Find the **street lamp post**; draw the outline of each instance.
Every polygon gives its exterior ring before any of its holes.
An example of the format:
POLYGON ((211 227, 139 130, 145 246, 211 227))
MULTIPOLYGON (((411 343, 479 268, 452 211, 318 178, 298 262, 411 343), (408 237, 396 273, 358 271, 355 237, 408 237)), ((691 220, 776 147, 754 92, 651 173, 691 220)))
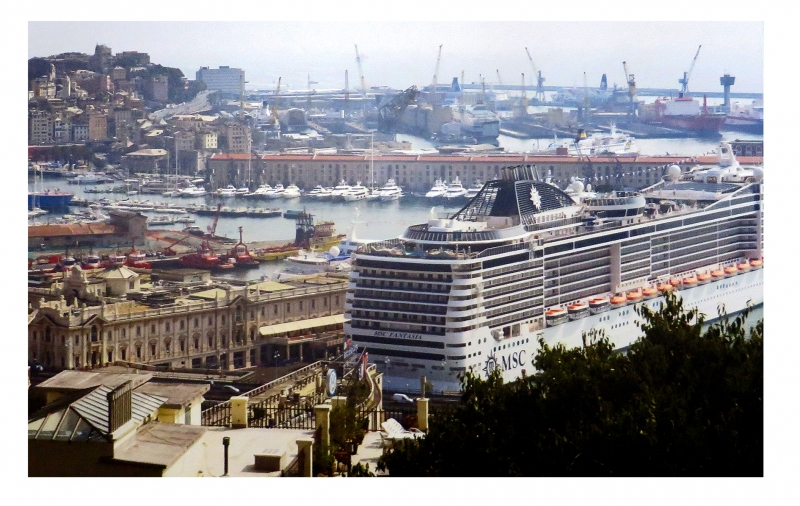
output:
POLYGON ((279 351, 276 350, 273 356, 275 368, 275 379, 277 379, 278 375, 277 377, 278 371, 277 373, 278 363, 278 359, 280 358, 280 354, 279 351))

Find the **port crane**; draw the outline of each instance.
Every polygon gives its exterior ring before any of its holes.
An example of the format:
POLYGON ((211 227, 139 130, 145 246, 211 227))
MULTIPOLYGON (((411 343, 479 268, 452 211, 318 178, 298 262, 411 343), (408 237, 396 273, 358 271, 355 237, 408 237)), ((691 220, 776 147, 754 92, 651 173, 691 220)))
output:
MULTIPOLYGON (((498 80, 498 84, 499 86, 503 86, 503 85, 499 71, 499 69, 496 70, 498 80)), ((524 80, 523 82, 523 87, 524 85, 524 80)))
POLYGON ((184 236, 184 237, 179 238, 170 243, 167 247, 162 250, 162 254, 166 256, 174 256, 178 255, 176 251, 171 248, 175 246, 185 240, 188 236, 184 236))
POLYGON ((543 103, 545 102, 545 96, 543 86, 545 79, 541 74, 541 71, 537 71, 536 67, 533 60, 527 47, 525 49, 527 55, 533 72, 532 76, 532 80, 536 77, 536 89, 535 98, 539 101, 543 103))
POLYGON ((215 233, 219 218, 222 205, 221 203, 218 203, 216 213, 212 225, 207 226, 208 236, 207 238, 209 239, 213 238, 215 233))
POLYGON ((418 93, 417 87, 413 85, 403 92, 395 96, 390 100, 381 106, 378 111, 378 129, 382 132, 392 132, 400 117, 407 107, 414 102, 418 93))
POLYGON ((272 111, 271 116, 271 120, 270 122, 276 125, 278 124, 278 99, 280 91, 281 83, 281 77, 279 77, 276 89, 274 94, 272 111))
POLYGON ((688 71, 683 73, 683 78, 678 81, 682 86, 681 92, 679 94, 679 98, 685 97, 689 93, 688 85, 690 77, 698 57, 702 45, 700 45, 693 59, 690 67, 688 71))
POLYGON ((363 96, 366 96, 367 90, 363 73, 360 56, 358 52, 357 45, 355 45, 356 57, 357 64, 359 72, 360 80, 361 92, 363 96))
POLYGON ((630 74, 627 67, 626 61, 623 61, 623 68, 625 73, 626 81, 628 85, 628 93, 630 106, 629 115, 635 114, 636 88, 635 79, 634 74, 630 74))
POLYGON ((435 70, 432 81, 430 91, 432 95, 432 102, 435 102, 437 83, 440 64, 441 56, 442 44, 439 47, 438 53, 435 70))

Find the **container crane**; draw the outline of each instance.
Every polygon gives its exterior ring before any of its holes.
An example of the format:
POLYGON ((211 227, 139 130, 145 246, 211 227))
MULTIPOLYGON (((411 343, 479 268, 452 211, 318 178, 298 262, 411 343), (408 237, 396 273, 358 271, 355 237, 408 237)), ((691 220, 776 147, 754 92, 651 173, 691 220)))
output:
POLYGON ((366 96, 367 90, 363 73, 360 56, 358 52, 357 45, 355 45, 356 57, 357 64, 359 72, 360 80, 361 91, 362 95, 366 96))
POLYGON ((679 99, 687 95, 689 91, 688 87, 689 79, 694 67, 701 48, 702 47, 700 44, 692 61, 690 68, 688 72, 684 72, 683 78, 678 81, 682 86, 681 92, 679 94, 679 99))
POLYGON ((529 51, 527 47, 525 47, 526 52, 533 72, 532 76, 532 80, 536 77, 536 91, 535 98, 541 102, 545 102, 545 96, 543 86, 545 79, 541 74, 541 71, 537 71, 534 63, 529 51))
POLYGON ((623 61, 623 68, 625 73, 626 81, 628 85, 628 92, 630 107, 629 114, 634 114, 635 110, 634 102, 636 101, 636 87, 634 74, 629 74, 627 66, 626 61, 623 61))
MULTIPOLYGON (((498 80, 498 84, 499 86, 503 86, 503 85, 499 71, 499 69, 496 70, 498 80)), ((524 85, 524 80, 523 82, 523 87, 524 85)))

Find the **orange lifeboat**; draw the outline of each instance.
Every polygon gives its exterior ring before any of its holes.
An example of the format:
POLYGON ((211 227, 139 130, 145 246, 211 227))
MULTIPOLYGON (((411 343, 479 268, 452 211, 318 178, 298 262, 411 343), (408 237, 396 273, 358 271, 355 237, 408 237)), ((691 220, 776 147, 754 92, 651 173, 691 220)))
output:
POLYGON ((602 312, 607 311, 610 307, 609 297, 596 297, 589 300, 589 309, 592 314, 598 314, 602 312))
POLYGON ((642 292, 640 291, 633 291, 627 293, 627 299, 632 302, 639 301, 642 297, 642 292))
POLYGON ((562 308, 555 308, 545 312, 545 318, 547 326, 553 326, 558 325, 564 323, 568 320, 568 314, 566 309, 562 308))
POLYGON ((722 270, 718 270, 720 269, 716 270, 713 270, 711 274, 713 278, 718 279, 725 277, 725 272, 722 270))
POLYGON ((706 283, 711 280, 712 276, 710 273, 706 272, 707 273, 702 273, 697 276, 698 282, 699 284, 703 284, 706 283))
POLYGON ((679 278, 671 278, 669 282, 669 284, 676 288, 681 285, 681 279, 679 278))
POLYGON ((612 308, 617 308, 623 306, 627 303, 627 299, 625 296, 621 295, 616 295, 610 299, 610 304, 612 308))
POLYGON ((658 295, 658 289, 654 287, 647 287, 642 290, 642 295, 644 299, 650 299, 658 295))
POLYGON ((693 276, 688 276, 690 277, 684 277, 682 281, 684 285, 684 287, 689 287, 696 286, 698 283, 698 278, 697 278, 693 276))
POLYGON ((724 269, 724 272, 726 276, 732 276, 738 274, 739 271, 736 266, 729 266, 724 269))
POLYGON ((750 270, 751 266, 748 262, 744 262, 744 263, 737 264, 737 269, 741 272, 746 272, 750 270))
POLYGON ((658 285, 657 289, 661 292, 663 293, 667 293, 673 291, 674 288, 672 284, 668 283, 663 283, 658 285))
POLYGON ((763 260, 757 259, 752 259, 754 260, 750 260, 750 264, 753 269, 760 269, 763 265, 763 260))
POLYGON ((581 302, 570 305, 567 306, 569 319, 574 320, 585 317, 589 315, 589 308, 588 304, 581 302))

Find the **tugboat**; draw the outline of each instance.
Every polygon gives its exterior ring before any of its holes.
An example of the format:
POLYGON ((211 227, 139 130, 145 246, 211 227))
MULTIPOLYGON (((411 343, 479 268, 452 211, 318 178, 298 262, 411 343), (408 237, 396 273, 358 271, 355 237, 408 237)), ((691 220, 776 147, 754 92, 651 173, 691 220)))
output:
POLYGON ((195 253, 185 255, 179 258, 180 267, 209 270, 215 270, 218 268, 232 268, 233 266, 229 264, 224 264, 230 267, 223 267, 221 260, 213 251, 210 247, 208 241, 204 241, 195 253))
POLYGON ((124 265, 136 269, 151 269, 151 265, 146 259, 146 255, 137 251, 133 245, 132 250, 126 255, 126 259, 124 265))
POLYGON ((247 246, 243 243, 242 236, 242 226, 238 227, 240 237, 240 241, 232 248, 227 256, 222 260, 225 261, 226 259, 228 264, 233 264, 234 267, 243 269, 250 268, 258 268, 259 262, 252 257, 249 252, 247 246))
POLYGON ((210 270, 224 270, 233 268, 233 264, 227 262, 223 262, 213 251, 209 243, 209 239, 213 237, 215 233, 220 211, 222 207, 219 203, 217 209, 217 213, 212 224, 208 228, 208 234, 204 236, 204 240, 196 252, 180 257, 178 261, 181 267, 210 270))

